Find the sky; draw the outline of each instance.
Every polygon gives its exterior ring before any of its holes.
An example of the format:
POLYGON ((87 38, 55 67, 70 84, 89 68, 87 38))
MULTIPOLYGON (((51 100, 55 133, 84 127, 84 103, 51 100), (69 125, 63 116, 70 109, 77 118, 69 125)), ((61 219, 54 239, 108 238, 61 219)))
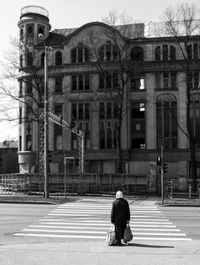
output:
MULTIPOLYGON (((93 0, 36 0, 32 1, 28 0, 1 0, 0 17, 1 32, 0 51, 0 61, 4 60, 4 54, 8 50, 10 38, 18 34, 18 29, 17 24, 20 18, 21 8, 28 5, 38 5, 46 8, 49 12, 49 17, 52 30, 58 28, 70 28, 82 26, 83 24, 94 21, 102 21, 102 17, 106 17, 109 13, 109 12, 114 10, 121 14, 125 11, 128 17, 131 17, 133 21, 140 22, 156 22, 161 21, 163 10, 169 6, 174 6, 184 1, 176 0, 150 0, 152 1, 144 0, 125 0, 121 1, 117 0, 103 0, 99 1, 93 0)), ((18 130, 16 121, 10 122, 5 121, 2 117, 2 113, 0 113, 0 142, 5 140, 18 139, 18 130)), ((194 4, 200 8, 200 4, 199 0, 187 0, 188 4, 194 4)), ((0 104, 3 104, 1 100, 0 99, 0 104)))

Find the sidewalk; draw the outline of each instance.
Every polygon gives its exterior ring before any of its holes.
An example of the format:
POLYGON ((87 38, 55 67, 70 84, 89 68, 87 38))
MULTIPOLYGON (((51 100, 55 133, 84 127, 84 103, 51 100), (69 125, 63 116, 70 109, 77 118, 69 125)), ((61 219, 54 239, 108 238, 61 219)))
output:
POLYGON ((200 256, 199 241, 185 242, 157 242, 153 241, 143 242, 135 242, 134 241, 128 246, 112 246, 110 247, 106 245, 105 241, 72 242, 56 243, 42 243, 32 244, 10 245, 4 245, 0 247, 0 260, 1 264, 11 265, 15 264, 16 265, 36 265, 40 264, 49 265, 124 265, 122 264, 131 265, 189 265, 200 265, 200 256))
POLYGON ((43 204, 59 204, 68 202, 72 202, 77 200, 75 196, 73 197, 69 197, 65 198, 64 196, 53 196, 47 199, 43 198, 45 197, 34 195, 26 195, 20 194, 22 195, 17 195, 13 194, 15 195, 0 195, 0 203, 24 203, 43 204))
MULTIPOLYGON (((115 199, 115 196, 67 196, 66 198, 63 196, 50 196, 50 198, 46 199, 44 197, 35 195, 26 195, 20 194, 22 195, 0 195, 0 203, 22 203, 43 204, 59 204, 81 200, 92 202, 96 202, 98 200, 103 201, 101 200, 107 201, 111 201, 115 199)), ((161 204, 161 200, 159 197, 137 196, 126 196, 124 197, 128 199, 136 202, 141 200, 148 201, 152 201, 150 200, 157 201, 158 206, 183 206, 200 207, 200 199, 179 198, 167 199, 165 197, 164 204, 161 204)))
POLYGON ((200 207, 200 199, 196 199, 182 198, 174 198, 170 199, 165 199, 164 201, 164 205, 162 205, 160 202, 160 205, 164 206, 177 206, 188 207, 186 206, 191 207, 200 207))

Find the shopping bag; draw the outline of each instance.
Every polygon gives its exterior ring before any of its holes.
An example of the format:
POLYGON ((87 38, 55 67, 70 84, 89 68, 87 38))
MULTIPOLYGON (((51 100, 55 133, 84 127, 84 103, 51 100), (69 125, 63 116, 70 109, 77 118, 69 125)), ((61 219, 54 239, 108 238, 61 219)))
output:
POLYGON ((127 242, 131 241, 133 239, 133 235, 131 229, 129 225, 127 225, 124 232, 124 241, 127 242))
POLYGON ((115 238, 115 229, 114 225, 112 225, 107 233, 106 242, 108 246, 112 246, 114 244, 115 238))

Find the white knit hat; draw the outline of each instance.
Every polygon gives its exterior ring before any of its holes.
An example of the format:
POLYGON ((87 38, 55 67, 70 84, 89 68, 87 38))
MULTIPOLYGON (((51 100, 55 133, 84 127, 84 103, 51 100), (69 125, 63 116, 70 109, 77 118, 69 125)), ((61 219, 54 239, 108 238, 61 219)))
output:
POLYGON ((116 195, 116 199, 123 198, 123 193, 121 191, 117 191, 116 195))

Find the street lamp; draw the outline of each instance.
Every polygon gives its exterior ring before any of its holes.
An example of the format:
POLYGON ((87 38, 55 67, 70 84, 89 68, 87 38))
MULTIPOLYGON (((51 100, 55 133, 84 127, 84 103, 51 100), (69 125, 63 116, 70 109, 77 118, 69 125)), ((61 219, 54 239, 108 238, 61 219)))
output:
POLYGON ((38 39, 42 40, 44 44, 45 53, 44 60, 44 155, 43 159, 44 165, 44 195, 45 199, 49 198, 49 174, 48 155, 48 82, 48 48, 50 47, 46 46, 45 39, 45 37, 42 33, 38 34, 38 39))

